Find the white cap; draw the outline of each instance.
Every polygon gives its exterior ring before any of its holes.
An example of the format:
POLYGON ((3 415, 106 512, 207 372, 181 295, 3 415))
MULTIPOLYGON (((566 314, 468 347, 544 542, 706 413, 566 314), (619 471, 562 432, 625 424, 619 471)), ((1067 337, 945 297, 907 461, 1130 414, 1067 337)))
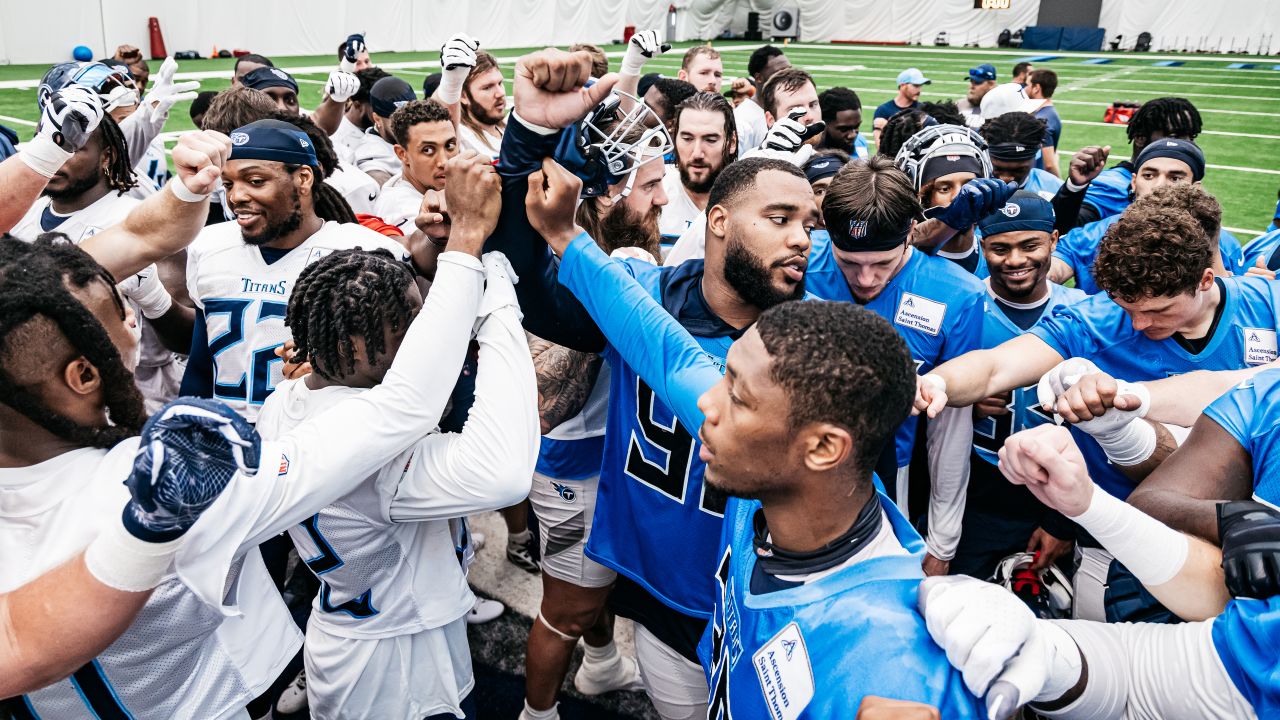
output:
POLYGON ((1045 104, 1045 100, 1027 98, 1022 84, 1010 82, 993 87, 982 99, 980 107, 982 120, 994 118, 1009 112, 1019 112, 1033 113, 1045 104))

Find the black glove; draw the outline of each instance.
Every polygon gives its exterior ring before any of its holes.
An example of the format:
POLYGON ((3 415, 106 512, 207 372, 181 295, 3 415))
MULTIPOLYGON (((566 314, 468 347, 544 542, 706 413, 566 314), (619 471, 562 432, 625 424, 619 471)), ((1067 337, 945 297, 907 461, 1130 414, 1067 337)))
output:
POLYGON ((1280 513, 1266 505, 1252 501, 1234 501, 1217 504, 1218 529, 1222 548, 1226 585, 1233 597, 1264 599, 1280 593, 1280 513))

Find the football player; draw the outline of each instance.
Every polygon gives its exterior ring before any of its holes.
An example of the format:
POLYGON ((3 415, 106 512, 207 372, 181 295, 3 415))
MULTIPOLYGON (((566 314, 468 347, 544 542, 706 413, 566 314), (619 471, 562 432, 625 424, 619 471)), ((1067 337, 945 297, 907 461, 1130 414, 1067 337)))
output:
POLYGON ((981 127, 979 131, 987 143, 994 176, 1002 180, 1015 183, 1022 189, 1036 193, 1050 201, 1063 184, 1062 180, 1043 170, 1034 167, 1036 157, 1045 137, 1045 123, 1031 114, 1015 111, 987 120, 981 127))
POLYGON ((737 157, 736 132, 734 127, 732 106, 719 94, 700 92, 688 98, 677 106, 673 120, 676 163, 667 167, 663 185, 669 203, 663 207, 658 226, 665 244, 671 244, 700 220, 706 208, 707 196, 720 172, 737 157))
POLYGON ((739 158, 763 142, 768 129, 761 93, 766 82, 778 71, 791 67, 791 62, 781 49, 772 45, 765 45, 756 49, 752 52, 747 65, 748 79, 755 93, 736 106, 734 114, 738 140, 738 152, 739 158))
POLYGON ((862 120, 862 107, 860 99, 855 92, 843 87, 833 87, 823 91, 819 96, 821 116, 826 128, 814 148, 840 150, 853 157, 864 159, 870 156, 866 136, 859 132, 862 120))
POLYGON ((322 181, 315 149, 305 133, 289 123, 269 119, 256 121, 233 132, 232 153, 222 173, 228 201, 237 221, 208 226, 187 252, 187 291, 198 309, 189 362, 182 383, 182 394, 221 399, 252 421, 274 387, 282 380, 281 361, 274 350, 290 337, 283 323, 287 303, 298 274, 308 264, 334 250, 356 247, 385 248, 402 258, 409 257, 404 246, 356 223, 349 206, 336 189, 322 181))
POLYGON ((398 108, 417 99, 413 89, 408 83, 391 75, 375 81, 369 92, 370 119, 371 125, 366 129, 361 141, 353 147, 356 166, 370 175, 380 186, 401 169, 401 164, 394 151, 395 138, 391 130, 390 118, 398 108))
POLYGON ((445 188, 445 170, 447 162, 458 154, 458 137, 448 109, 438 101, 430 99, 405 103, 393 113, 389 121, 392 134, 396 141, 394 149, 402 169, 384 182, 372 212, 410 237, 408 243, 411 248, 426 238, 414 235, 423 232, 413 224, 424 204, 425 195, 429 190, 437 200, 445 188))
POLYGON ((677 79, 692 83, 698 91, 720 94, 723 78, 723 64, 720 53, 709 45, 697 45, 689 49, 683 56, 680 69, 677 75, 677 79))
MULTIPOLYGON (((1132 178, 1131 196, 1135 202, 1147 197, 1157 189, 1168 185, 1199 184, 1203 179, 1205 166, 1203 152, 1192 142, 1173 139, 1163 139, 1148 144, 1135 160, 1136 171, 1132 178)), ((1118 213, 1073 229, 1063 236, 1056 251, 1051 279, 1061 284, 1074 277, 1076 287, 1092 295, 1100 291, 1091 271, 1102 239, 1119 217, 1118 213)), ((1243 260, 1239 241, 1220 227, 1220 208, 1214 227, 1209 236, 1216 239, 1214 266, 1219 275, 1243 273, 1243 260)))
POLYGON ((287 72, 278 68, 268 67, 257 69, 241 77, 241 85, 268 93, 281 111, 292 114, 301 114, 298 98, 298 86, 296 80, 287 72))

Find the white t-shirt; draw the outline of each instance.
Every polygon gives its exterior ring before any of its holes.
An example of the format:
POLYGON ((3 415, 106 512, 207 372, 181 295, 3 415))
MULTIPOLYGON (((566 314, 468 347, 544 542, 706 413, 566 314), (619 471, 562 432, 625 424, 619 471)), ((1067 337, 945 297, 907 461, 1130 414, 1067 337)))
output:
POLYGON ((408 252, 403 245, 361 225, 330 222, 285 256, 267 265, 259 248, 244 242, 238 223, 230 222, 207 226, 188 249, 187 280, 189 296, 205 317, 205 328, 213 361, 213 395, 253 421, 266 398, 283 379, 280 360, 273 351, 291 337, 283 322, 294 283, 304 267, 335 250, 355 248, 390 250, 396 257, 408 261, 408 252))
POLYGON ((386 223, 396 226, 407 236, 413 233, 416 229, 414 222, 419 212, 424 196, 399 171, 384 183, 374 204, 373 214, 382 218, 386 223))
POLYGON ((494 158, 498 157, 503 135, 502 132, 479 134, 465 124, 460 123, 457 127, 457 133, 460 149, 471 149, 480 154, 494 158))
POLYGON ((757 147, 763 142, 768 129, 763 108, 752 99, 744 99, 734 110, 734 115, 738 144, 738 156, 742 157, 745 153, 757 147))
POLYGON ((353 145, 355 165, 364 172, 382 171, 390 175, 401 172, 401 162, 395 154, 394 147, 380 136, 374 128, 370 128, 363 135, 359 143, 353 145))
POLYGON ((702 212, 691 199, 684 187, 678 167, 674 165, 668 165, 663 180, 663 187, 668 199, 668 204, 662 207, 659 219, 659 229, 664 243, 671 243, 684 234, 695 221, 702 216, 702 212))
POLYGON ((139 204, 139 200, 127 195, 121 196, 110 190, 106 195, 81 210, 65 215, 54 212, 50 206, 51 199, 45 195, 37 199, 18 223, 10 231, 10 235, 33 242, 42 232, 53 231, 65 233, 70 241, 77 244, 106 228, 123 221, 130 211, 139 204), (41 224, 46 211, 56 222, 46 230, 41 224))
POLYGON ((355 147, 363 141, 365 132, 347 119, 344 114, 338 128, 330 137, 336 151, 340 158, 353 163, 355 147))
MULTIPOLYGON (((301 637, 263 565, 255 544, 231 549, 236 560, 219 584, 237 597, 244 617, 229 619, 197 598, 190 587, 173 575, 160 584, 129 629, 78 674, 25 696, 38 718, 85 718, 130 716, 137 719, 234 718, 251 699, 266 691, 301 646, 301 637)), ((130 494, 122 481, 129 475, 139 439, 131 438, 108 450, 87 448, 70 451, 32 467, 0 469, 0 554, 6 566, 0 577, 0 591, 13 590, 76 555, 100 532, 116 522, 130 494)), ((252 484, 240 483, 241 492, 260 492, 252 484)))
POLYGON ((325 182, 336 188, 344 197, 355 213, 374 214, 373 207, 380 190, 376 181, 366 173, 350 162, 346 162, 340 159, 338 167, 330 177, 326 178, 325 182))

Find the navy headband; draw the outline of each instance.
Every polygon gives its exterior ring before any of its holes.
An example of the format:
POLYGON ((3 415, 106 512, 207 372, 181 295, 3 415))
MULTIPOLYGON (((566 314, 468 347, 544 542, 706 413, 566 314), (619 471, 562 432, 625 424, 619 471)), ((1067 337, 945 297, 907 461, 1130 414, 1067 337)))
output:
POLYGON ((1040 148, 1035 145, 1026 145, 1014 142, 1009 142, 989 145, 988 152, 992 159, 1011 162, 1023 162, 1034 159, 1040 148))
POLYGON ((803 168, 807 179, 811 184, 819 180, 834 176, 844 166, 845 161, 836 156, 829 155, 812 158, 803 168))
POLYGON ((1018 231, 1034 231, 1050 233, 1054 230, 1055 216, 1051 203, 1035 193, 1019 189, 999 210, 979 220, 977 226, 983 237, 988 238, 999 234, 1018 231))
POLYGON ((824 209, 823 214, 832 243, 839 249, 846 252, 875 252, 895 249, 906 244, 911 228, 911 218, 902 227, 882 227, 849 215, 824 209))
POLYGON ((296 93, 298 89, 298 84, 290 74, 278 68, 270 67, 260 67, 244 75, 240 80, 243 85, 252 89, 263 90, 273 87, 284 87, 292 90, 296 93))
POLYGON ((233 145, 230 160, 254 159, 280 162, 289 164, 319 167, 314 148, 306 133, 289 123, 277 120, 263 119, 238 128, 229 135, 233 145))
POLYGON ((1203 179, 1205 172, 1205 160, 1202 150, 1194 143, 1190 141, 1171 138, 1163 138, 1148 143, 1140 153, 1134 165, 1135 169, 1140 169, 1144 163, 1152 159, 1160 157, 1166 157, 1178 160, 1187 164, 1191 171, 1194 182, 1203 179))

